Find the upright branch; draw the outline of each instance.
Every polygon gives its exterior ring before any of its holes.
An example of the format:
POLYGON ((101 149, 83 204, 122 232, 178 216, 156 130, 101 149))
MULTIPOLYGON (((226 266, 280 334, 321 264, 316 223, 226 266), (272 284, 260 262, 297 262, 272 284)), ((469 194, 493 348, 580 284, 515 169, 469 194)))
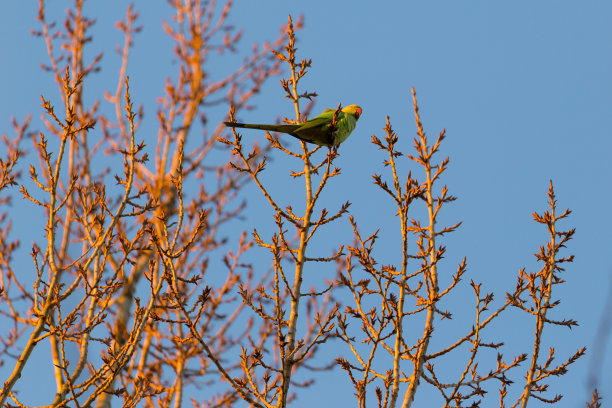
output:
MULTIPOLYGON (((378 405, 393 407, 397 405, 400 383, 407 382, 408 388, 404 397, 404 406, 410 406, 424 369, 430 335, 433 331, 434 318, 435 314, 446 315, 435 307, 440 297, 437 264, 445 249, 436 245, 436 236, 456 230, 459 224, 438 229, 436 225, 436 218, 443 204, 453 201, 454 197, 448 195, 446 187, 442 189, 441 196, 437 196, 434 184, 445 170, 449 159, 445 159, 439 164, 434 163, 432 158, 438 150, 445 133, 441 132, 434 144, 429 144, 419 118, 416 97, 413 89, 418 138, 413 139, 417 155, 408 157, 419 164, 425 172, 425 182, 420 182, 409 173, 402 182, 395 159, 403 154, 395 149, 399 138, 392 129, 389 117, 384 129, 386 134, 384 141, 373 135, 371 142, 387 153, 388 157, 383 163, 391 169, 392 187, 378 174, 373 175, 374 183, 392 198, 400 218, 401 250, 401 264, 378 267, 371 253, 377 234, 363 240, 355 222, 353 226, 359 244, 358 248, 349 248, 351 252, 346 270, 348 275, 341 277, 341 283, 349 288, 355 300, 356 309, 348 309, 348 315, 361 320, 366 337, 372 346, 366 359, 352 345, 353 354, 360 364, 356 366, 343 359, 337 360, 349 374, 353 371, 364 371, 362 380, 353 382, 357 390, 360 406, 366 406, 366 385, 376 378, 383 380, 385 392, 377 388, 378 405), (408 347, 405 341, 403 328, 406 316, 426 312, 423 335, 414 346, 408 347), (379 348, 385 350, 391 358, 392 369, 385 374, 374 370, 371 363, 379 348), (409 208, 417 201, 425 202, 428 216, 426 226, 422 226, 420 221, 408 219, 409 208), (376 283, 373 289, 368 281, 355 281, 351 257, 356 257, 368 275, 376 283), (413 373, 407 378, 400 368, 403 360, 413 361, 413 373), (409 252, 408 243, 411 233, 416 235, 418 251, 415 256, 409 252), (371 297, 375 297, 380 303, 380 309, 371 309, 367 314, 363 306, 371 302, 371 297), (416 302, 416 311, 406 312, 406 296, 412 296, 416 302), (408 270, 410 258, 422 261, 420 266, 414 273, 408 270)), ((353 342, 349 334, 346 314, 339 317, 341 338, 350 346, 353 342)), ((457 272, 456 281, 466 271, 463 263, 457 272)))
POLYGON ((602 405, 600 401, 601 401, 601 397, 600 397, 598 392, 595 388, 592 394, 592 398, 591 401, 587 403, 587 408, 601 408, 602 405))
MULTIPOLYGON (((321 227, 337 219, 347 212, 350 203, 344 203, 335 214, 330 214, 323 208, 317 218, 313 212, 323 190, 331 178, 340 174, 340 169, 331 166, 338 154, 336 149, 329 149, 325 158, 319 164, 313 164, 311 159, 319 147, 312 150, 301 140, 302 153, 296 153, 285 147, 277 139, 267 135, 272 147, 302 162, 303 171, 289 173, 294 178, 304 177, 305 189, 304 214, 300 216, 294 214, 291 204, 283 208, 270 186, 266 186, 261 174, 267 165, 267 158, 255 147, 249 154, 245 153, 241 135, 233 128, 233 140, 218 138, 221 142, 229 145, 238 161, 228 164, 238 172, 248 174, 259 188, 275 213, 274 219, 278 232, 267 242, 254 230, 256 244, 270 251, 273 260, 274 278, 269 293, 262 287, 255 294, 245 289, 241 292, 245 303, 270 327, 269 333, 274 333, 274 347, 278 352, 274 363, 265 361, 266 353, 262 347, 266 340, 254 345, 251 355, 244 349, 242 366, 246 381, 240 383, 241 389, 266 406, 286 407, 291 399, 290 388, 292 375, 297 368, 312 357, 318 346, 330 336, 333 325, 331 321, 335 312, 327 310, 331 286, 323 290, 304 293, 302 289, 304 269, 307 262, 333 262, 342 255, 342 246, 331 257, 308 257, 307 246, 321 227), (304 308, 303 297, 308 297, 308 310, 315 310, 316 314, 299 318, 304 308), (293 242, 284 226, 285 221, 289 223, 296 232, 298 242, 293 242), (285 264, 288 260, 294 263, 293 278, 288 275, 285 264), (320 174, 318 185, 314 184, 314 174, 320 174), (298 327, 307 327, 304 333, 298 333, 298 327), (263 369, 263 376, 257 376, 259 368, 263 369), (266 308, 265 298, 273 303, 266 308), (316 303, 317 297, 323 297, 323 302, 316 303)), ((288 123, 302 123, 300 103, 302 98, 311 99, 316 93, 307 92, 299 93, 298 84, 311 65, 311 60, 297 60, 295 28, 290 15, 287 30, 288 40, 282 52, 273 51, 275 56, 289 65, 289 77, 280 81, 287 98, 292 101, 296 116, 294 121, 284 120, 288 123)), ((230 110, 230 121, 234 120, 235 109, 230 110)))
POLYGON ((543 381, 551 376, 559 376, 565 374, 568 366, 583 355, 587 349, 583 347, 561 364, 553 366, 554 348, 551 347, 545 360, 541 361, 542 338, 545 326, 549 324, 564 326, 570 328, 578 324, 574 319, 550 319, 549 312, 560 304, 560 300, 552 301, 553 287, 565 282, 560 276, 564 269, 562 265, 569 262, 573 262, 574 256, 570 255, 566 257, 560 256, 561 249, 566 247, 567 242, 572 239, 576 229, 571 229, 567 231, 558 231, 558 222, 568 217, 572 213, 568 208, 559 215, 557 209, 557 200, 555 195, 552 181, 550 181, 548 193, 549 207, 543 214, 533 213, 534 220, 540 224, 545 225, 549 235, 549 241, 539 249, 535 256, 543 265, 538 272, 528 274, 521 270, 520 278, 526 289, 528 300, 518 296, 512 297, 513 305, 521 310, 535 317, 535 328, 533 348, 530 358, 530 365, 526 374, 526 380, 523 392, 512 406, 526 407, 531 397, 543 402, 552 403, 558 402, 563 396, 559 394, 551 398, 546 398, 542 395, 549 387, 543 381))
MULTIPOLYGON (((403 407, 410 406, 414 398, 423 371, 431 333, 434 329, 434 317, 437 311, 436 305, 439 300, 438 273, 438 261, 442 258, 445 248, 436 246, 436 239, 438 235, 454 231, 460 224, 441 229, 436 229, 436 219, 442 205, 455 200, 455 196, 448 196, 446 186, 442 188, 441 196, 434 198, 434 183, 446 169, 449 159, 445 159, 439 164, 432 163, 432 157, 438 150, 441 142, 445 136, 445 130, 440 133, 433 145, 428 145, 428 141, 420 120, 419 111, 416 99, 416 92, 412 90, 418 137, 414 139, 414 147, 418 154, 416 156, 408 155, 409 158, 421 165, 425 172, 424 197, 428 217, 427 226, 422 227, 419 222, 413 221, 409 231, 418 235, 418 247, 417 258, 421 258, 421 270, 426 289, 426 299, 419 299, 426 308, 427 312, 422 336, 413 358, 414 368, 408 382, 408 389, 404 396, 403 407)), ((463 268, 459 268, 458 274, 462 272, 463 268)))

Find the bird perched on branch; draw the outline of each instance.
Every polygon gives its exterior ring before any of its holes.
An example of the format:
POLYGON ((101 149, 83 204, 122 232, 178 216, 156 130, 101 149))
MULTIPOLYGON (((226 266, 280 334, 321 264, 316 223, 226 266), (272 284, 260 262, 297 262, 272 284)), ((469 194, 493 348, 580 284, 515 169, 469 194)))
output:
POLYGON ((303 141, 316 144, 322 146, 336 146, 345 141, 354 129, 362 111, 361 107, 354 105, 350 105, 340 110, 340 105, 337 110, 330 109, 326 109, 319 115, 300 124, 286 124, 276 125, 254 124, 248 124, 233 122, 224 122, 226 126, 236 128, 258 129, 284 133, 291 135, 303 141))

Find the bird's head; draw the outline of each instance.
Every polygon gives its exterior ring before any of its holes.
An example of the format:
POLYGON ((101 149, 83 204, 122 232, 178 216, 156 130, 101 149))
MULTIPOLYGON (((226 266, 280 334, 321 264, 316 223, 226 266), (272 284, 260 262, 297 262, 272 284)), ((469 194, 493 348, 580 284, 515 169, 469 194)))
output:
POLYGON ((360 106, 356 105, 350 105, 345 107, 342 111, 345 113, 353 115, 358 120, 362 113, 362 109, 360 106))

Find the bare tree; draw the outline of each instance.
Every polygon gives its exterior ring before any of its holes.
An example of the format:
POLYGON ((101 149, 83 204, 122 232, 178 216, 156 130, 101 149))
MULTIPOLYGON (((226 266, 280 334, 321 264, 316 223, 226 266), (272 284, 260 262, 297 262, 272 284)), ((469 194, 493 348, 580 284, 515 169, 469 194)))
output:
MULTIPOLYGON (((157 138, 144 136, 145 108, 134 104, 140 98, 130 90, 128 64, 135 37, 141 30, 137 13, 131 5, 116 26, 123 35, 115 88, 87 104, 83 96, 95 73, 104 68, 101 52, 86 60, 94 20, 84 15, 84 0, 75 0, 60 27, 48 19, 45 0, 39 0, 37 36, 46 44, 49 60, 43 67, 58 85, 58 96, 42 95, 43 127, 33 133, 30 118, 13 123, 13 136, 2 136, 7 155, 0 157, 0 362, 9 368, 0 393, 0 406, 32 406, 20 377, 37 347, 48 346, 56 393, 47 397, 45 406, 181 406, 191 396, 193 406, 220 407, 240 406, 285 407, 294 404, 302 389, 315 386, 314 370, 341 367, 354 387, 358 406, 410 407, 420 386, 436 389, 443 407, 492 405, 524 407, 534 399, 554 404, 562 397, 547 395, 548 384, 585 353, 584 348, 554 364, 554 343, 545 356, 543 334, 547 325, 574 326, 576 321, 551 316, 558 303, 552 289, 563 282, 560 274, 573 257, 562 253, 575 232, 561 227, 570 210, 559 212, 552 182, 548 191, 548 209, 533 218, 547 229, 550 238, 535 254, 542 267, 536 272, 518 271, 516 284, 500 303, 478 283, 470 281, 474 307, 473 321, 438 348, 431 341, 446 320, 458 312, 441 308, 468 273, 466 258, 450 273, 439 261, 446 255, 443 239, 461 225, 440 225, 439 214, 455 197, 440 183, 450 159, 437 159, 445 130, 432 143, 421 124, 416 96, 413 90, 417 135, 411 155, 397 151, 400 140, 387 117, 383 137, 372 136, 373 149, 384 150, 384 174, 373 174, 373 181, 394 204, 401 238, 400 264, 378 260, 375 242, 386 225, 369 235, 358 226, 359 213, 348 217, 355 237, 350 245, 323 232, 349 213, 350 202, 338 203, 331 212, 322 207, 322 194, 341 173, 335 165, 339 148, 313 147, 300 140, 298 150, 267 132, 267 146, 243 143, 241 134, 208 117, 210 107, 229 108, 226 120, 232 120, 253 104, 253 98, 268 79, 286 72, 279 84, 296 115, 285 123, 302 123, 307 117, 317 93, 299 88, 313 62, 297 57, 296 34, 303 22, 290 17, 280 36, 271 43, 256 44, 239 66, 212 82, 209 60, 238 52, 242 34, 229 24, 232 1, 168 0, 175 14, 163 27, 173 42, 177 69, 173 79, 167 78, 155 115, 157 138), (512 307, 534 320, 534 333, 523 352, 506 359, 492 326, 512 307), (246 214, 246 196, 241 192, 251 182, 264 198, 270 211, 271 237, 249 226, 237 229, 234 223, 246 214), (276 154, 295 161, 297 168, 286 172, 292 181, 303 181, 304 199, 280 196, 262 175, 265 169, 282 167, 270 159, 276 154), (43 235, 31 237, 13 230, 14 202, 44 218, 43 235), (304 290, 305 272, 311 267, 331 269, 337 278, 304 290), (17 273, 15 254, 26 239, 33 240, 31 269, 17 273), (337 338, 350 355, 327 362, 316 354, 323 349, 331 350, 331 338, 337 338), (402 174, 398 162, 406 157, 424 176, 402 174), (258 265, 245 262, 245 253, 254 248, 267 255, 258 265), (442 363, 453 353, 466 362, 455 370, 442 363), (513 383, 507 375, 527 366, 523 383, 513 383), (322 242, 333 254, 313 253, 313 242, 322 242), (484 349, 499 350, 496 358, 488 362, 484 349), (410 209, 420 208, 424 218, 409 218, 410 209), (406 328, 409 324, 422 324, 416 336, 406 328), (22 147, 27 139, 34 141, 32 153, 22 147), (30 180, 22 176, 27 165, 30 180)), ((597 390, 588 406, 600 406, 597 390)), ((343 107, 339 103, 332 125, 343 107)))
MULTIPOLYGON (((331 257, 314 257, 307 254, 308 244, 317 238, 315 234, 327 224, 336 220, 346 213, 349 206, 348 202, 340 206, 336 213, 330 215, 326 209, 320 209, 318 217, 314 217, 315 207, 321 193, 330 179, 340 174, 339 168, 331 167, 338 152, 330 147, 320 162, 311 162, 321 146, 311 150, 306 142, 300 140, 301 152, 295 152, 285 147, 268 133, 267 137, 272 147, 295 159, 303 166, 303 170, 290 172, 293 178, 304 178, 305 191, 304 216, 294 214, 291 203, 284 209, 268 190, 259 177, 267 164, 265 156, 258 160, 259 152, 256 148, 246 155, 239 135, 234 129, 234 140, 222 138, 218 140, 232 147, 232 151, 242 162, 231 166, 239 173, 248 174, 257 185, 274 211, 274 220, 277 226, 277 233, 267 242, 254 230, 256 244, 270 251, 273 265, 273 282, 270 288, 257 287, 258 298, 247 288, 240 288, 243 300, 260 318, 265 334, 251 344, 251 349, 243 349, 241 364, 245 379, 235 383, 235 387, 247 401, 257 406, 284 407, 291 401, 290 386, 294 372, 313 357, 318 345, 324 343, 331 335, 333 317, 337 311, 337 306, 329 305, 331 286, 310 292, 303 292, 302 285, 305 264, 313 262, 331 263, 342 256, 342 245, 331 257), (297 242, 293 242, 284 226, 287 222, 298 236, 297 242), (303 301, 309 302, 307 309, 312 312, 300 318, 303 308, 303 301), (286 263, 293 263, 294 271, 292 278, 287 271, 286 263), (298 333, 298 325, 306 328, 305 333, 298 333), (322 174, 319 179, 314 181, 320 170, 322 174), (317 298, 324 298, 318 305, 317 298)), ((297 61, 293 23, 290 16, 288 28, 288 42, 283 52, 273 52, 278 59, 289 65, 290 77, 280 81, 287 97, 294 104, 296 119, 286 123, 300 123, 302 118, 300 100, 313 98, 317 93, 306 92, 298 93, 298 83, 312 63, 309 59, 297 61)), ((233 108, 230 112, 230 119, 235 118, 233 108)))

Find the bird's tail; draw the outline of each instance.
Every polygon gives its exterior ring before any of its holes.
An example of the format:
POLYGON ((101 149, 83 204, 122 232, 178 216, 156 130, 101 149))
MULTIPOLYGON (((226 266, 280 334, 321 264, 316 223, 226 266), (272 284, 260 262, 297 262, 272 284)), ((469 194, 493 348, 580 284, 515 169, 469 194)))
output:
POLYGON ((275 132, 279 132, 291 134, 295 130, 300 126, 298 125, 287 124, 283 125, 275 125, 253 124, 247 124, 235 122, 224 122, 226 126, 230 127, 266 130, 275 132))

